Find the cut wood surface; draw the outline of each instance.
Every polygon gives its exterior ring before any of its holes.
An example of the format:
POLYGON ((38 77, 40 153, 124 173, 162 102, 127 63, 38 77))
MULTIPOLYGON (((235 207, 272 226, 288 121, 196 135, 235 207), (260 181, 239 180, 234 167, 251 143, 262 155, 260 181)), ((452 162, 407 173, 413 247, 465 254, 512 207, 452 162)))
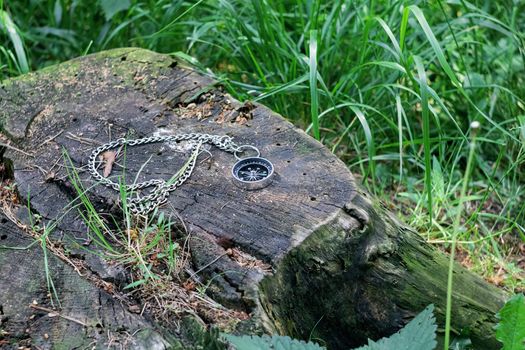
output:
MULTIPOLYGON (((77 196, 67 175, 63 152, 69 154, 98 212, 119 215, 118 192, 95 184, 84 167, 93 148, 120 137, 135 138, 193 132, 233 136, 235 143, 255 145, 274 164, 277 174, 271 186, 257 191, 244 191, 233 184, 230 173, 235 157, 214 147, 201 155, 189 180, 172 193, 163 212, 182 219, 190 236, 191 270, 208 286, 206 293, 226 308, 250 315, 236 326, 237 330, 286 334, 303 338, 313 335, 324 340, 331 349, 346 349, 394 333, 431 302, 435 304, 438 322, 443 324, 448 259, 357 187, 349 169, 325 147, 264 106, 250 103, 242 104, 226 94, 214 80, 182 66, 168 56, 139 49, 118 49, 80 58, 5 82, 0 85, 0 117, 3 123, 4 142, 12 147, 4 148, 3 161, 6 173, 16 184, 21 203, 29 203, 30 210, 42 217, 43 222, 60 217, 67 205, 77 196)), ((112 334, 127 334, 136 348, 162 348, 181 332, 154 321, 147 313, 135 314, 93 280, 105 281, 119 291, 129 280, 128 273, 77 247, 87 240, 87 227, 76 211, 69 212, 50 235, 51 242, 59 242, 81 260, 94 278, 88 280, 54 257, 51 269, 62 306, 57 312, 90 323, 87 327, 62 317, 44 317, 41 310, 28 307, 34 299, 41 307, 50 308, 41 249, 0 250, 0 311, 5 319, 0 327, 33 344, 45 348, 70 336, 79 344, 112 342, 112 334)), ((452 328, 457 333, 467 332, 480 349, 498 349, 493 336, 494 316, 503 303, 505 294, 461 267, 456 265, 452 328)), ((128 181, 156 178, 169 179, 186 161, 189 147, 184 144, 157 143, 127 149, 125 169, 128 181)), ((1 224, 2 246, 27 245, 33 239, 5 218, 1 224)), ((121 174, 115 165, 111 177, 121 174)), ((23 208, 16 213, 24 222, 23 208)))

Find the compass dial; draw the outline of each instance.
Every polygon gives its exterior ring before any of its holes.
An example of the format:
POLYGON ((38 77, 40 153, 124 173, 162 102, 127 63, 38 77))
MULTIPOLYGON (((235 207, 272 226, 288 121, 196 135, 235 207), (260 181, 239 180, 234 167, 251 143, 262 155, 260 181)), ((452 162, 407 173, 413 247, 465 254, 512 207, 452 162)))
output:
POLYGON ((235 164, 232 170, 233 175, 236 180, 243 185, 242 187, 249 189, 257 189, 265 187, 271 182, 271 177, 274 171, 273 166, 268 160, 258 157, 254 157, 250 158, 246 158, 242 159, 235 164))
POLYGON ((247 164, 242 167, 238 170, 238 174, 239 178, 245 181, 258 181, 263 179, 267 177, 268 175, 268 169, 265 167, 259 164, 247 164))

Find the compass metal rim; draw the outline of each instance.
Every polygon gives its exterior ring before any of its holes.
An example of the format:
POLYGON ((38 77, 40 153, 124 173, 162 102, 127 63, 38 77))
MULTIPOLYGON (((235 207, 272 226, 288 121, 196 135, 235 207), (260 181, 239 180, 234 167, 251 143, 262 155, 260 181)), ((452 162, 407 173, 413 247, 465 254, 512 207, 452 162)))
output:
POLYGON ((259 157, 246 157, 238 160, 232 167, 231 171, 235 184, 240 187, 244 189, 250 190, 254 190, 263 188, 267 186, 272 182, 272 178, 275 172, 274 166, 270 161, 265 158, 259 157), (244 180, 237 175, 236 170, 237 169, 245 164, 250 164, 250 162, 264 166, 268 172, 267 176, 259 180, 250 181, 244 180))

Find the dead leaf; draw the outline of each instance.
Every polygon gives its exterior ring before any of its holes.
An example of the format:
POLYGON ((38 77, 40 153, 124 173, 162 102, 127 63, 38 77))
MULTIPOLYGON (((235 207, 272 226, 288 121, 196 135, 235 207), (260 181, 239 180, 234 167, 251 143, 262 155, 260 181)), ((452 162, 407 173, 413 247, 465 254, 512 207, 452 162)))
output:
POLYGON ((56 176, 55 172, 51 171, 47 172, 49 173, 46 173, 45 177, 45 181, 46 183, 53 182, 53 180, 54 180, 56 176))
POLYGON ((183 282, 183 288, 188 291, 196 290, 195 289, 196 286, 194 282, 190 280, 185 280, 187 281, 183 282))
POLYGON ((139 237, 139 233, 138 229, 134 228, 130 228, 128 231, 128 234, 130 238, 132 241, 136 241, 139 237))
POLYGON ((102 157, 105 163, 104 167, 103 174, 104 177, 108 177, 111 173, 113 165, 116 159, 116 152, 112 151, 106 151, 101 154, 102 157))
POLYGON ((247 123, 248 121, 248 119, 247 119, 245 114, 239 114, 235 120, 236 123, 240 125, 243 125, 247 123))
POLYGON ((140 306, 136 305, 130 305, 128 308, 129 311, 133 313, 139 314, 141 311, 141 310, 140 306))

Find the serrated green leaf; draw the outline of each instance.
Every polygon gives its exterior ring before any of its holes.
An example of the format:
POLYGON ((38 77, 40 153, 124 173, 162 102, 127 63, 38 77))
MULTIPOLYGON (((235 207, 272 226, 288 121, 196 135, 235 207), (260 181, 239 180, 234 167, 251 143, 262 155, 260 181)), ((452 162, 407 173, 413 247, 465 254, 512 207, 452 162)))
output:
POLYGON ((500 320, 496 328, 496 339, 504 344, 502 350, 525 350, 525 296, 522 294, 517 294, 507 301, 506 303, 496 316, 500 320))
POLYGON ((237 336, 229 334, 223 334, 223 337, 237 350, 325 350, 317 344, 310 342, 307 343, 303 341, 293 339, 287 336, 273 336, 263 335, 262 337, 258 336, 250 336, 246 335, 242 336, 237 336))
POLYGON ((131 4, 130 0, 99 0, 100 5, 104 13, 105 18, 107 21, 111 20, 116 13, 126 10, 130 8, 131 4))
POLYGON ((383 338, 376 342, 369 340, 369 344, 354 350, 434 350, 437 344, 436 339, 436 331, 437 327, 433 313, 434 305, 430 305, 418 315, 401 330, 388 338, 383 338))

